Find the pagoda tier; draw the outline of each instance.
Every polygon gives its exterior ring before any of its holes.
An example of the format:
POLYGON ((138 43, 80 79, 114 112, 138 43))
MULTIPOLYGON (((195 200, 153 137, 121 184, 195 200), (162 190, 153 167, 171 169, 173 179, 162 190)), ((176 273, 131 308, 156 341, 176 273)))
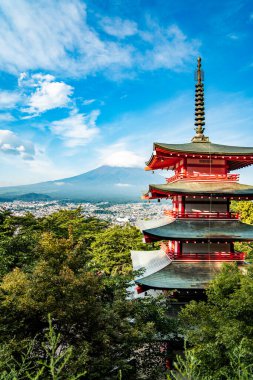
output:
POLYGON ((194 164, 198 166, 205 166, 206 164, 219 167, 227 168, 227 171, 230 171, 245 167, 253 164, 253 147, 240 147, 215 144, 209 142, 197 143, 191 142, 193 143, 179 144, 174 144, 154 143, 153 153, 150 159, 146 164, 146 170, 166 169, 173 170, 177 170, 182 164, 182 159, 186 165, 189 164, 189 167, 194 168, 194 164))
POLYGON ((166 184, 151 184, 149 187, 149 192, 144 195, 143 199, 169 198, 173 198, 173 196, 180 195, 184 196, 188 199, 192 198, 192 200, 198 197, 206 198, 210 199, 211 195, 213 200, 220 198, 225 199, 229 198, 232 199, 242 199, 246 200, 253 199, 253 186, 242 184, 235 182, 231 182, 221 179, 214 182, 212 181, 201 181, 196 178, 195 181, 191 180, 180 180, 173 182, 169 182, 166 184))
POLYGON ((243 223, 238 220, 223 220, 203 219, 199 220, 195 219, 189 219, 178 218, 170 220, 172 221, 164 225, 153 228, 145 229, 142 231, 147 242, 166 240, 177 240, 181 242, 191 241, 198 242, 209 242, 210 240, 213 242, 222 242, 245 241, 253 241, 253 226, 243 223))
MULTIPOLYGON (((190 289, 201 290, 207 287, 208 283, 218 274, 221 269, 223 262, 217 260, 212 262, 208 261, 191 262, 173 261, 169 263, 162 269, 149 275, 136 280, 136 284, 140 287, 138 290, 139 292, 149 290, 147 289, 174 290, 174 289, 181 290, 188 290, 190 289)), ((238 263, 239 266, 243 264, 238 263)))
MULTIPOLYGON (((160 250, 156 251, 132 251, 131 253, 134 270, 138 271, 142 269, 145 264, 145 272, 142 276, 138 277, 135 281, 138 286, 137 291, 140 293, 149 289, 172 290, 192 289, 197 290, 201 290, 207 287, 209 281, 213 279, 215 275, 219 272, 224 261, 217 258, 214 260, 200 260, 196 261, 192 260, 171 260, 164 251, 160 250)), ((242 263, 238 262, 238 266, 242 266, 242 263)))

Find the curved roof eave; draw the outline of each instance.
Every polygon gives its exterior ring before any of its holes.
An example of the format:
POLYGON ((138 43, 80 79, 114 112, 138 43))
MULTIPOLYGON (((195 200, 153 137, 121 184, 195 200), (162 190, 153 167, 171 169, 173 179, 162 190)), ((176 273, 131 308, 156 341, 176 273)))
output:
POLYGON ((220 270, 222 266, 223 262, 207 262, 209 261, 190 262, 186 263, 186 262, 173 261, 165 267, 158 271, 148 276, 136 280, 137 284, 146 286, 150 288, 157 289, 169 289, 173 290, 180 289, 196 289, 204 289, 208 284, 220 270))
POLYGON ((210 142, 198 143, 172 144, 161 143, 155 142, 154 144, 154 148, 159 148, 173 152, 196 153, 210 154, 225 155, 253 155, 253 147, 243 147, 224 145, 218 144, 214 144, 210 142))
POLYGON ((242 184, 235 182, 223 182, 213 181, 215 182, 207 181, 192 181, 183 180, 179 181, 165 184, 153 184, 149 185, 149 192, 160 192, 164 194, 168 193, 169 194, 184 194, 205 195, 214 194, 218 195, 235 196, 253 196, 253 186, 242 184))
POLYGON ((241 222, 237 220, 212 220, 204 219, 206 220, 182 219, 176 219, 172 222, 163 226, 155 228, 143 230, 144 235, 149 236, 157 240, 197 240, 217 240, 224 241, 228 240, 239 241, 253 241, 253 226, 241 222))

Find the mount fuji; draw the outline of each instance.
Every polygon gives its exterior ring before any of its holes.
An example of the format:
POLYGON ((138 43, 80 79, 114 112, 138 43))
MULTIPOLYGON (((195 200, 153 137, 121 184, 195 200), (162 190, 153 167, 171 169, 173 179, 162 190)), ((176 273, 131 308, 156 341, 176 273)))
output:
POLYGON ((54 199, 61 200, 66 199, 80 201, 96 202, 105 201, 118 202, 139 201, 142 194, 147 191, 149 183, 165 183, 164 177, 139 168, 102 166, 95 169, 73 177, 27 185, 4 187, 0 187, 0 201, 19 199, 26 200, 37 200, 54 199))

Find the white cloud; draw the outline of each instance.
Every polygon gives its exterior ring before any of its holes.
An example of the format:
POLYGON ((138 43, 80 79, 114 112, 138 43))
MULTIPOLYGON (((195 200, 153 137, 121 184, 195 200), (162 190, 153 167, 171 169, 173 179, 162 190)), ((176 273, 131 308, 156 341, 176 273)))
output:
MULTIPOLYGON (((69 172, 69 169, 63 166, 57 165, 43 152, 36 151, 36 154, 34 160, 28 161, 25 166, 18 162, 17 164, 20 168, 21 172, 25 173, 25 177, 20 179, 20 183, 24 184, 25 183, 33 183, 51 180, 55 181, 55 180, 73 175, 74 170, 69 172)), ((17 176, 18 178, 18 173, 17 176)))
POLYGON ((8 122, 9 121, 13 121, 16 119, 8 112, 3 112, 5 113, 0 113, 0 121, 8 122))
POLYGON ((55 78, 53 75, 49 74, 35 73, 37 74, 30 75, 26 72, 22 72, 19 76, 18 79, 18 83, 19 87, 23 88, 26 87, 35 87, 35 88, 42 85, 45 82, 51 82, 55 80, 55 78))
POLYGON ((24 141, 18 136, 13 132, 9 130, 0 130, 0 150, 2 153, 16 155, 20 156, 23 159, 28 160, 32 160, 34 157, 35 152, 33 144, 30 142, 24 141))
POLYGON ((15 107, 16 104, 21 101, 21 95, 19 92, 11 91, 0 91, 0 109, 10 109, 14 107, 15 107))
POLYGON ((73 87, 68 85, 63 82, 59 82, 55 81, 55 77, 51 75, 47 74, 35 74, 29 77, 26 73, 22 73, 19 78, 19 86, 24 88, 28 87, 35 88, 35 92, 31 94, 27 102, 28 108, 24 108, 23 111, 30 114, 37 115, 51 109, 66 107, 70 104, 71 99, 70 98, 73 92, 73 87))
POLYGON ((118 17, 111 18, 107 17, 104 17, 101 21, 101 25, 104 31, 108 34, 112 36, 114 36, 121 39, 134 35, 137 33, 138 29, 136 22, 129 20, 124 20, 118 17))
POLYGON ((65 0, 60 1, 50 0, 39 0, 32 2, 28 0, 21 0, 15 3, 5 0, 0 3, 1 14, 0 19, 1 26, 0 33, 0 69, 14 73, 30 70, 48 70, 66 75, 80 76, 103 69, 111 65, 116 64, 128 66, 131 60, 129 49, 122 47, 115 43, 101 40, 96 32, 87 23, 86 7, 84 3, 78 0, 71 1, 65 0))
POLYGON ((83 105, 89 105, 95 102, 97 100, 95 99, 87 99, 83 101, 83 105))
POLYGON ((190 40, 176 25, 165 28, 161 27, 155 22, 148 20, 146 28, 141 31, 134 21, 117 18, 112 19, 106 18, 102 19, 102 25, 108 36, 102 37, 94 27, 88 24, 85 4, 79 0, 68 1, 44 0, 31 1, 27 0, 20 0, 16 3, 6 0, 0 2, 0 70, 16 74, 22 71, 35 70, 49 71, 67 76, 80 77, 100 71, 114 73, 110 78, 116 78, 121 75, 131 76, 136 69, 152 70, 163 68, 175 70, 182 69, 188 61, 197 55, 199 44, 196 40, 190 40), (135 35, 135 41, 122 38, 135 35), (110 36, 114 36, 121 39, 112 41, 110 36))
POLYGON ((239 35, 235 33, 230 33, 227 35, 227 39, 228 38, 232 40, 239 40, 239 35))
POLYGON ((86 114, 74 113, 67 118, 53 122, 50 126, 51 132, 64 141, 64 145, 68 147, 72 148, 85 145, 95 137, 99 134, 99 130, 96 126, 96 121, 100 113, 98 110, 93 110, 90 114, 86 114))
POLYGON ((130 187, 133 185, 126 183, 116 183, 115 186, 120 187, 130 187))
POLYGON ((29 112, 34 113, 39 113, 44 112, 51 109, 67 106, 70 100, 69 96, 73 93, 72 87, 62 82, 44 82, 36 91, 31 97, 29 103, 28 103, 30 107, 29 112))
POLYGON ((102 165, 105 165, 121 167, 143 167, 144 165, 144 158, 138 154, 131 150, 127 148, 125 143, 119 142, 121 143, 116 143, 105 148, 100 150, 100 161, 102 165))
POLYGON ((189 40, 185 34, 179 29, 177 25, 173 25, 167 28, 163 28, 149 19, 149 30, 141 33, 143 39, 148 45, 147 49, 137 57, 140 67, 146 70, 154 70, 162 68, 174 70, 180 70, 185 67, 186 63, 193 60, 197 56, 200 43, 196 40, 189 40))

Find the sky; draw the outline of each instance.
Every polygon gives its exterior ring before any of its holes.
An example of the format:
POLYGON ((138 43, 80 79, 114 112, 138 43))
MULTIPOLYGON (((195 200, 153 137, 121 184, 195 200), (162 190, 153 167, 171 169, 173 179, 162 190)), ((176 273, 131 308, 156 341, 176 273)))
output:
MULTIPOLYGON (((194 74, 198 56, 201 56, 205 77, 206 135, 215 143, 253 147, 253 2, 249 0, 207 0, 203 2, 196 0, 37 0, 0 0, 0 186, 26 184, 58 179, 74 176, 103 165, 138 167, 144 167, 152 152, 152 142, 175 143, 189 142, 194 134, 194 74)), ((243 169, 241 178, 247 183, 253 183, 253 169, 243 169)))

